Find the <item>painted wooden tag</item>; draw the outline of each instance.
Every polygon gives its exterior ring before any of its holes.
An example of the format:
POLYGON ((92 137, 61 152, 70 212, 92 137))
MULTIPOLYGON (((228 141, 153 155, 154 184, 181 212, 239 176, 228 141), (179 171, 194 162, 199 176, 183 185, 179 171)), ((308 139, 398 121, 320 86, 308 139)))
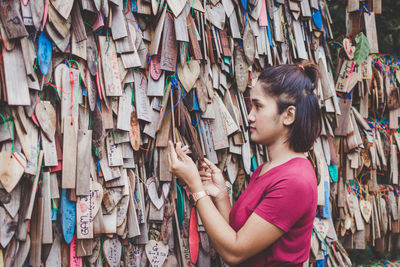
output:
POLYGON ((156 186, 156 182, 154 177, 150 177, 147 181, 146 183, 147 185, 148 194, 152 202, 155 206, 157 209, 161 209, 161 208, 164 204, 164 199, 162 195, 160 196, 158 195, 158 191, 156 186))
POLYGON ((226 135, 229 136, 239 130, 239 128, 235 121, 232 117, 227 108, 219 97, 219 96, 216 95, 214 99, 218 105, 224 122, 225 127, 224 128, 226 132, 226 135))
POLYGON ((21 196, 21 186, 19 185, 17 185, 11 193, 11 195, 10 193, 11 199, 6 203, 3 202, 4 209, 5 208, 6 209, 9 215, 13 218, 16 216, 20 208, 21 196))
POLYGON ((352 46, 350 39, 346 38, 344 38, 343 41, 343 46, 346 53, 349 59, 352 60, 354 56, 355 48, 356 47, 352 46))
POLYGON ((133 110, 132 101, 133 94, 133 90, 129 87, 126 87, 123 91, 122 95, 119 99, 118 111, 117 128, 118 129, 125 131, 129 131, 130 130, 130 126, 131 114, 133 110))
POLYGON ((25 65, 21 48, 19 44, 11 51, 4 51, 3 59, 4 61, 4 65, 7 66, 4 70, 6 93, 7 91, 7 101, 9 105, 21 105, 28 106, 31 104, 30 101, 29 91, 26 73, 25 69, 25 65))
POLYGON ((76 196, 86 195, 86 196, 90 194, 90 168, 87 167, 90 166, 91 156, 92 132, 91 130, 78 130, 77 151, 77 170, 76 177, 77 175, 76 182, 76 196))
POLYGON ((95 216, 94 214, 91 195, 87 196, 78 196, 77 199, 76 207, 77 225, 77 238, 80 239, 89 239, 93 238, 93 219, 95 216))
POLYGON ((23 266, 27 257, 29 253, 31 242, 30 236, 28 234, 25 241, 21 241, 20 240, 17 254, 15 257, 14 266, 23 266))
POLYGON ((372 206, 370 202, 365 200, 360 200, 359 204, 360 208, 360 211, 363 217, 367 224, 368 224, 371 217, 372 211, 372 206))
POLYGON ((185 0, 167 0, 168 5, 173 13, 175 17, 178 17, 182 11, 185 6, 186 2, 185 0))
POLYGON ((140 258, 140 251, 139 246, 134 245, 131 243, 130 242, 125 250, 124 248, 124 257, 126 266, 139 266, 137 263, 138 258, 140 258))
POLYGON ((87 50, 86 52, 87 56, 87 63, 89 71, 92 76, 96 76, 97 70, 97 48, 95 42, 94 36, 92 31, 88 30, 90 31, 87 31, 87 42, 86 40, 87 50))
POLYGON ((44 230, 42 234, 42 244, 52 244, 53 242, 53 231, 47 231, 46 229, 52 229, 52 199, 51 201, 52 195, 50 185, 51 183, 51 179, 50 172, 43 172, 43 177, 41 185, 41 196, 43 199, 43 228, 44 230))
POLYGON ((226 15, 225 17, 225 11, 223 6, 220 2, 215 5, 206 5, 205 12, 206 10, 206 16, 207 20, 211 22, 214 26, 221 30, 225 29, 224 28, 226 15))
POLYGON ((77 241, 76 236, 74 236, 70 244, 69 254, 70 252, 69 259, 69 266, 72 267, 82 267, 82 257, 77 257, 76 252, 77 254, 77 247, 76 243, 77 241))
POLYGON ((106 260, 110 267, 119 267, 120 263, 122 248, 121 242, 119 241, 118 236, 114 238, 105 240, 103 244, 103 252, 106 260))
POLYGON ((324 219, 321 219, 317 217, 314 220, 314 226, 319 235, 322 239, 326 239, 325 238, 328 232, 329 228, 329 224, 328 220, 324 219))
POLYGON ((162 242, 158 242, 154 240, 150 240, 146 245, 145 248, 146 254, 150 263, 152 267, 161 267, 163 264, 168 255, 168 245, 163 244, 162 242))
POLYGON ((47 138, 52 142, 54 139, 55 132, 56 128, 56 112, 52 104, 48 101, 38 101, 40 102, 36 104, 35 110, 35 114, 38 121, 42 130, 47 138))
POLYGON ((16 230, 16 226, 18 223, 18 217, 19 219, 18 213, 13 219, 2 206, 1 208, 0 206, 0 222, 2 226, 0 229, 0 243, 3 248, 5 248, 11 240, 15 233, 17 229, 16 230))
POLYGON ((176 69, 176 63, 177 59, 178 47, 176 39, 175 31, 172 18, 166 15, 165 19, 163 32, 161 52, 160 68, 163 70, 168 71, 173 71, 173 73, 176 69))
POLYGON ((193 207, 191 211, 190 219, 189 234, 189 243, 190 251, 191 263, 196 264, 197 262, 199 250, 199 234, 197 228, 197 220, 196 211, 194 207, 193 207))
POLYGON ((19 1, 14 1, 10 2, 2 1, 0 5, 2 11, 0 16, 8 37, 8 39, 12 39, 24 37, 28 35, 21 16, 20 9, 20 5, 19 1))
POLYGON ((117 227, 121 227, 126 220, 129 203, 129 195, 126 195, 120 200, 117 206, 117 227))
POLYGON ((186 2, 183 10, 179 15, 179 16, 174 19, 174 24, 176 36, 177 41, 184 42, 189 42, 188 27, 192 28, 185 22, 190 11, 190 9, 191 5, 187 2, 186 2))
POLYGON ((254 34, 249 24, 248 24, 243 34, 243 47, 244 53, 246 57, 247 62, 249 65, 253 65, 255 59, 256 51, 256 42, 254 34))
POLYGON ((61 243, 59 235, 56 235, 56 236, 50 250, 49 254, 45 263, 45 266, 48 267, 53 267, 53 266, 57 267, 61 267, 61 243))
POLYGON ((200 40, 199 32, 196 27, 196 25, 193 18, 191 14, 189 13, 186 19, 188 31, 190 42, 189 41, 190 49, 194 59, 198 60, 202 60, 203 58, 199 42, 200 40))
POLYGON ((107 96, 122 96, 122 91, 121 82, 119 73, 117 56, 115 46, 113 40, 107 40, 105 36, 98 36, 99 45, 100 47, 102 67, 103 75, 104 75, 105 91, 107 96))
POLYGON ((115 144, 114 139, 110 134, 106 137, 107 154, 108 162, 108 163, 110 167, 115 166, 121 166, 123 165, 123 161, 122 154, 121 145, 117 144, 115 144))
POLYGON ((111 5, 112 15, 112 20, 111 29, 113 40, 115 40, 123 38, 128 36, 128 34, 125 21, 125 17, 123 13, 123 5, 111 5))
POLYGON ((56 142, 54 136, 52 142, 48 140, 45 136, 43 130, 41 133, 42 146, 44 153, 44 165, 48 167, 51 167, 58 166, 57 153, 56 142))
POLYGON ((63 157, 62 180, 62 188, 74 189, 76 185, 76 181, 77 151, 77 134, 75 130, 75 125, 72 123, 70 115, 64 118, 64 126, 63 149, 63 157))
POLYGON ((247 60, 245 58, 244 54, 241 49, 237 49, 236 51, 235 62, 235 79, 238 89, 240 92, 244 92, 246 89, 248 82, 249 77, 247 60))
POLYGON ((134 71, 135 87, 135 101, 137 118, 140 120, 145 120, 143 121, 151 122, 151 116, 150 111, 151 107, 146 93, 147 89, 147 79, 145 75, 140 71, 134 71))
POLYGON ((49 70, 52 56, 52 44, 51 42, 44 31, 40 34, 38 41, 38 47, 37 56, 41 73, 46 76, 49 70))
POLYGON ((161 57, 160 54, 158 54, 153 56, 152 57, 150 63, 150 74, 153 80, 157 81, 160 79, 162 72, 161 68, 160 67, 160 61, 161 57))
POLYGON ((76 218, 76 203, 69 200, 69 197, 66 189, 62 189, 61 202, 61 218, 63 234, 65 240, 68 245, 71 241, 73 237, 75 228, 76 218))
POLYGON ((186 91, 187 92, 188 92, 192 89, 200 74, 200 65, 198 61, 196 60, 191 60, 187 63, 183 65, 185 66, 178 65, 177 69, 178 77, 186 91))
POLYGON ((61 16, 66 20, 67 20, 72 10, 74 1, 72 0, 53 0, 51 3, 61 16))
POLYGON ((18 152, 11 154, 7 151, 2 151, 0 154, 0 180, 3 186, 7 192, 11 192, 18 183, 24 172, 27 163, 24 155, 18 152))

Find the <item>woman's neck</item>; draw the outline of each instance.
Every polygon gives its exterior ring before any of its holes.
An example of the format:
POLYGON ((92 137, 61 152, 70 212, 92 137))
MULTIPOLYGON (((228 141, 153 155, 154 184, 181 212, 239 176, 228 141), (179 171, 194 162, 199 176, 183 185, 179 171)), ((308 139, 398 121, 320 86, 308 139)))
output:
POLYGON ((278 165, 296 157, 305 157, 304 153, 292 151, 294 150, 290 148, 289 143, 284 140, 278 140, 272 144, 267 146, 269 162, 271 164, 278 164, 278 165))

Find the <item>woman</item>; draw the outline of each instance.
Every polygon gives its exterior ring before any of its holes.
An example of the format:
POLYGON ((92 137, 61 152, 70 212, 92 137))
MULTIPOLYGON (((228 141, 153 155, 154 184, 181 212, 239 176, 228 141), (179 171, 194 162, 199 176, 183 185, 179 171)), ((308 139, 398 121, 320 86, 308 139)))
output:
POLYGON ((203 170, 199 172, 194 162, 185 152, 187 148, 178 143, 174 146, 173 142, 169 143, 169 155, 170 171, 186 182, 196 201, 196 206, 206 230, 217 251, 228 264, 244 266, 301 266, 309 257, 311 237, 317 202, 317 181, 313 167, 305 155, 319 135, 321 126, 319 105, 317 97, 313 91, 318 81, 318 72, 316 66, 310 63, 304 63, 300 65, 283 65, 266 69, 261 74, 258 81, 250 93, 252 107, 248 117, 250 128, 250 137, 253 142, 266 145, 268 151, 269 161, 264 163, 255 170, 246 189, 232 208, 229 201, 222 172, 216 166, 206 159, 202 164, 203 170))

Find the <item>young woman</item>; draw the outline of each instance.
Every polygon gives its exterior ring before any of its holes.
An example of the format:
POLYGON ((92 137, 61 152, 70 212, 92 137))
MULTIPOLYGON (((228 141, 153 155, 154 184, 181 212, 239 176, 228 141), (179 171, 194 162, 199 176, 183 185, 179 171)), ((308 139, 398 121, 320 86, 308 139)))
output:
POLYGON ((320 111, 317 97, 313 91, 318 79, 317 67, 309 62, 301 65, 284 65, 268 68, 262 72, 257 83, 250 91, 252 107, 248 117, 250 128, 250 137, 253 142, 266 145, 268 151, 269 161, 262 164, 254 171, 248 186, 231 209, 222 172, 216 166, 206 159, 202 165, 203 169, 199 172, 196 165, 186 153, 187 148, 178 143, 174 146, 173 142, 169 143, 169 157, 170 171, 186 182, 196 202, 197 209, 207 232, 217 251, 228 264, 243 266, 301 266, 309 257, 312 228, 317 206, 317 181, 313 167, 305 155, 320 133, 320 111))

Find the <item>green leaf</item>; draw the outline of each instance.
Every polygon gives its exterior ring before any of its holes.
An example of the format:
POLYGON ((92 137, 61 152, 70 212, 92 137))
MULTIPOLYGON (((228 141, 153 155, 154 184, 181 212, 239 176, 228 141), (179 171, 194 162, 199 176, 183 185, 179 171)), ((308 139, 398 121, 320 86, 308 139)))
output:
POLYGON ((355 51, 354 54, 354 62, 358 65, 360 65, 368 58, 370 50, 370 45, 368 40, 366 36, 361 32, 355 37, 356 45, 355 51))

